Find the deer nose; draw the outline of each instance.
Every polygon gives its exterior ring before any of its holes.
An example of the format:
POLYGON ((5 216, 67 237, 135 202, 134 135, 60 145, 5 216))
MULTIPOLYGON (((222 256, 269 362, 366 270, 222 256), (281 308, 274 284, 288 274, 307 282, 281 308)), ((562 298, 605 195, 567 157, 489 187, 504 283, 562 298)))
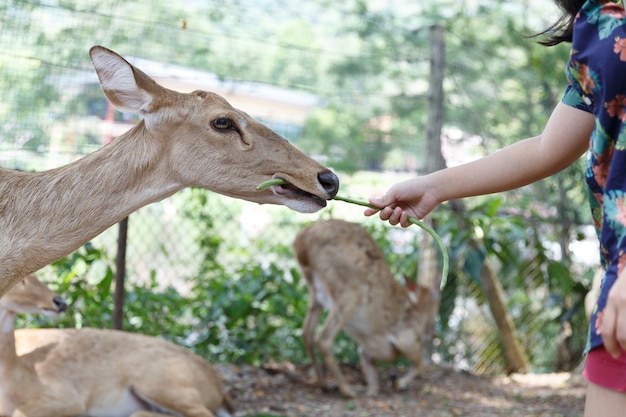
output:
POLYGON ((318 180, 330 197, 331 199, 335 197, 338 191, 339 187, 339 179, 335 173, 329 170, 318 173, 318 180))
POLYGON ((56 296, 53 298, 53 302, 56 306, 59 312, 63 312, 67 310, 67 304, 65 300, 61 297, 60 296, 56 296))

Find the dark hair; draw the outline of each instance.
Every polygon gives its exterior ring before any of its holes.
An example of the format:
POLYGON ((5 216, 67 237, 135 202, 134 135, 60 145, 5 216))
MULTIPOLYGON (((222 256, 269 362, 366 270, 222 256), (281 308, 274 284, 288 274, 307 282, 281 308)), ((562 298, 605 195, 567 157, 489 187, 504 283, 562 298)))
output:
POLYGON ((559 44, 563 42, 571 42, 572 40, 573 27, 575 18, 578 12, 585 2, 585 0, 554 0, 555 4, 558 6, 562 13, 558 20, 545 30, 533 36, 544 38, 537 43, 547 46, 551 46, 559 44))

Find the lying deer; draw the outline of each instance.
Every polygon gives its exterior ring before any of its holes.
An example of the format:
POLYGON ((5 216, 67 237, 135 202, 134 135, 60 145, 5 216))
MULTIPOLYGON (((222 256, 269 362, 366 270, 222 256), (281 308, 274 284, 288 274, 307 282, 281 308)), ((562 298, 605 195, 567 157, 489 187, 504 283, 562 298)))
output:
POLYGON ((330 220, 312 224, 298 232, 294 244, 295 254, 306 279, 310 297, 310 304, 303 326, 303 339, 307 352, 311 359, 320 385, 328 390, 322 370, 315 356, 314 347, 318 347, 328 367, 335 379, 340 393, 347 397, 355 397, 355 390, 346 382, 333 353, 333 341, 342 328, 359 346, 361 368, 367 384, 367 395, 375 395, 380 391, 374 360, 392 360, 401 355, 406 356, 415 366, 396 382, 397 389, 404 389, 419 373, 422 368, 422 341, 428 331, 429 318, 436 314, 436 293, 427 287, 418 285, 416 289, 408 289, 394 278, 380 248, 364 228, 357 224, 338 220, 330 220), (330 311, 319 333, 315 333, 317 324, 324 309, 330 311))
POLYGON ((31 274, 0 298, 0 415, 15 417, 79 416, 86 415, 93 417, 122 416, 142 417, 171 415, 180 416, 230 416, 233 411, 230 401, 223 391, 220 379, 209 363, 188 351, 161 339, 119 331, 90 329, 27 329, 14 331, 15 315, 19 313, 39 313, 53 315, 66 310, 65 302, 31 274))
POLYGON ((337 194, 339 182, 336 175, 307 156, 273 131, 254 120, 244 112, 234 108, 223 98, 211 92, 199 91, 185 94, 166 89, 117 54, 103 47, 97 46, 90 49, 90 56, 106 98, 122 112, 142 115, 144 119, 126 133, 99 150, 68 165, 52 170, 35 173, 18 172, 0 169, 0 296, 26 275, 66 255, 142 206, 165 198, 186 187, 196 186, 229 196, 263 204, 281 204, 301 212, 316 212, 337 194), (258 192, 256 185, 273 178, 286 180, 287 185, 276 185, 258 192))

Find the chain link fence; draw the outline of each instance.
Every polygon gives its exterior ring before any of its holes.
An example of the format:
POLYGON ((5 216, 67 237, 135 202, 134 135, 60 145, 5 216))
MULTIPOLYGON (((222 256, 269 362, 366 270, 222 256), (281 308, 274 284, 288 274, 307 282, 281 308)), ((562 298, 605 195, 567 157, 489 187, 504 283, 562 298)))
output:
MULTIPOLYGON (((53 4, 14 1, 0 7, 3 29, 0 36, 0 167, 28 171, 39 171, 60 166, 96 150, 120 134, 136 121, 133 117, 112 111, 101 92, 87 58, 88 47, 104 39, 115 45, 116 34, 106 28, 128 27, 126 48, 117 52, 140 56, 144 50, 142 39, 154 35, 152 40, 163 41, 162 59, 145 61, 148 73, 161 65, 172 66, 184 52, 184 43, 175 42, 185 35, 185 16, 172 16, 171 20, 161 20, 156 16, 139 17, 121 13, 121 2, 108 2, 102 8, 88 2, 80 9, 53 4), (89 36, 79 35, 78 29, 88 20, 93 33, 89 36), (75 43, 68 44, 74 35, 75 43)), ((188 194, 184 193, 140 209, 128 218, 127 277, 132 282, 156 282, 161 286, 172 286, 184 293, 189 289, 189 279, 197 274, 204 257, 198 241, 202 237, 194 220, 182 214, 188 194)), ((461 289, 449 299, 444 291, 442 301, 451 311, 447 324, 438 326, 433 361, 480 374, 502 373, 505 368, 497 332, 487 305, 482 301, 480 287, 466 276, 459 275, 457 284, 461 289)), ((220 226, 227 246, 240 248, 235 253, 243 257, 253 254, 261 265, 274 255, 266 252, 267 239, 279 239, 290 244, 296 231, 270 236, 263 231, 270 223, 283 221, 278 208, 264 208, 238 201, 219 201, 214 210, 232 210, 234 217, 231 223, 220 226)), ((545 321, 532 322, 540 314, 530 313, 518 321, 520 339, 525 350, 544 353, 534 364, 538 370, 553 370, 560 339, 537 339, 542 333, 532 326, 543 326, 545 321)), ((302 116, 282 119, 274 97, 267 97, 265 102, 244 109, 289 139, 297 137, 302 128, 302 116)), ((93 240, 93 245, 104 249, 111 260, 116 256, 118 227, 114 226, 93 240)), ((295 94, 302 112, 318 104, 310 94, 268 89, 270 95, 280 92, 295 94)), ((362 219, 361 210, 336 210, 330 214, 350 220, 362 219)), ((258 39, 223 39, 234 50, 242 50, 246 43, 259 43, 258 39)), ((217 38, 194 31, 195 43, 215 44, 217 38)), ((370 186, 361 184, 361 188, 348 188, 357 195, 367 196, 373 192, 370 186)), ((296 224, 303 224, 318 217, 293 214, 296 224)), ((170 74, 170 82, 188 69, 181 68, 170 74)), ((212 78, 210 70, 196 69, 197 73, 212 78)), ((293 54, 300 57, 307 54, 306 49, 296 49, 293 54)), ((537 294, 537 300, 548 301, 547 294, 537 294)), ((249 98, 262 90, 257 83, 249 98)), ((558 319, 553 334, 560 334, 558 319)), ((505 295, 515 297, 512 289, 505 295)), ((297 267, 292 258, 289 267, 297 267)))

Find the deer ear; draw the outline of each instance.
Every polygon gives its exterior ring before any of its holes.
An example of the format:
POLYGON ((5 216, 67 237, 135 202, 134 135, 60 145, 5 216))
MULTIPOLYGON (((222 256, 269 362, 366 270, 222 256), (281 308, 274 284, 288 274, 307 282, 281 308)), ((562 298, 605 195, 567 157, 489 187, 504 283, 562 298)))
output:
POLYGON ((404 282, 405 280, 405 285, 408 291, 409 298, 412 304, 416 304, 418 302, 417 291, 417 285, 416 281, 410 278, 405 274, 403 274, 404 282))
POLYGON ((150 77, 132 65, 118 54, 106 48, 99 46, 95 46, 90 49, 89 54, 104 93, 113 106, 123 112, 143 115, 152 111, 151 105, 154 101, 154 97, 162 88, 150 77))
POLYGON ((417 290, 417 284, 416 280, 413 280, 410 278, 405 274, 403 274, 404 282, 405 280, 405 285, 407 288, 411 293, 415 293, 417 290))

